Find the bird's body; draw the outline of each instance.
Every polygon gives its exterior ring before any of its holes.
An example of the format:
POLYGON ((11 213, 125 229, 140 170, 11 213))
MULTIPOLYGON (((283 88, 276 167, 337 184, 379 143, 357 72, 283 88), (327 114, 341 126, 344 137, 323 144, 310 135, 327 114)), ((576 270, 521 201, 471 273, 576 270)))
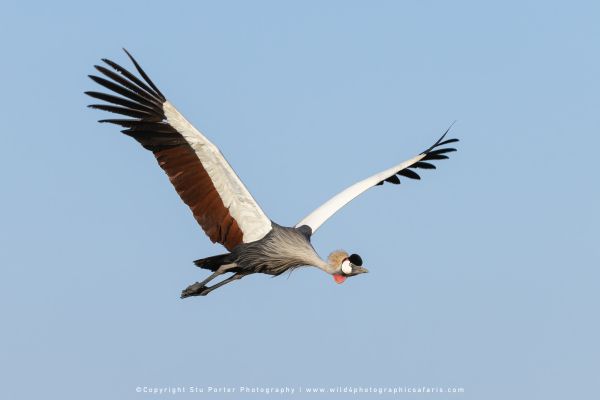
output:
POLYGON ((189 286, 182 293, 182 297, 205 295, 219 287, 253 273, 261 273, 276 276, 301 266, 314 266, 333 276, 337 283, 343 283, 348 277, 368 272, 363 266, 360 256, 342 251, 332 252, 324 262, 311 245, 311 237, 324 222, 347 203, 371 187, 385 183, 400 184, 399 175, 411 179, 421 179, 414 169, 436 169, 428 161, 448 158, 445 154, 456 150, 442 146, 459 140, 455 139, 444 140, 447 132, 432 146, 413 158, 380 172, 349 187, 332 198, 292 227, 285 227, 271 221, 262 210, 214 144, 188 122, 162 94, 133 58, 127 53, 143 80, 138 78, 121 66, 109 60, 102 60, 113 69, 100 66, 95 67, 105 77, 89 76, 96 82, 119 96, 97 92, 85 93, 110 104, 95 104, 90 107, 127 116, 129 119, 107 119, 99 121, 115 124, 125 128, 122 132, 136 139, 143 147, 152 152, 182 199, 190 208, 195 218, 212 241, 221 243, 230 252, 194 261, 197 266, 214 272, 207 279, 189 286), (232 273, 228 278, 211 286, 207 286, 208 282, 224 273, 232 273))
MULTIPOLYGON (((281 226, 273 222, 271 231, 263 238, 253 242, 240 244, 229 253, 195 261, 196 266, 216 272, 221 268, 226 272, 234 273, 240 278, 248 274, 259 273, 276 276, 302 266, 315 266, 329 273, 330 269, 329 264, 322 260, 314 249, 310 241, 310 228, 305 226, 298 228, 281 226)), ((204 285, 194 284, 183 293, 183 298, 194 294, 197 289, 204 285)))
POLYGON ((196 265, 202 268, 213 270, 223 264, 231 264, 229 272, 260 273, 277 276, 291 269, 307 265, 313 265, 324 268, 323 262, 310 243, 310 235, 306 229, 286 227, 273 223, 273 229, 263 238, 257 241, 238 245, 232 252, 222 255, 194 261, 196 265))
POLYGON ((328 266, 318 255, 310 242, 310 229, 305 226, 300 228, 284 227, 272 222, 272 230, 263 238, 254 242, 238 245, 231 253, 233 262, 238 265, 242 272, 262 273, 276 276, 294 268, 311 265, 327 270, 328 266))

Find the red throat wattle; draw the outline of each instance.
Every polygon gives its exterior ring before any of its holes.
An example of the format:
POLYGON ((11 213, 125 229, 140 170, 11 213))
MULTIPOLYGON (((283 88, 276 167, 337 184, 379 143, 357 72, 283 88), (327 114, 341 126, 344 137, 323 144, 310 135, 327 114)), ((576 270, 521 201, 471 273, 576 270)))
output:
POLYGON ((347 278, 348 277, 338 274, 333 274, 333 277, 336 283, 340 284, 344 282, 347 278))

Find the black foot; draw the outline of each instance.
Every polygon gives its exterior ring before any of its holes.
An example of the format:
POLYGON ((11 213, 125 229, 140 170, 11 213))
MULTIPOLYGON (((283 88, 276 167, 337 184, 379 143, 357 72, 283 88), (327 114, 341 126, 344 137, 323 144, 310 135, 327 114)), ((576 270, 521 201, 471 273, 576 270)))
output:
POLYGON ((189 286, 184 290, 182 291, 181 295, 181 299, 193 296, 203 296, 207 294, 208 294, 206 286, 204 286, 197 282, 197 283, 193 284, 189 286))

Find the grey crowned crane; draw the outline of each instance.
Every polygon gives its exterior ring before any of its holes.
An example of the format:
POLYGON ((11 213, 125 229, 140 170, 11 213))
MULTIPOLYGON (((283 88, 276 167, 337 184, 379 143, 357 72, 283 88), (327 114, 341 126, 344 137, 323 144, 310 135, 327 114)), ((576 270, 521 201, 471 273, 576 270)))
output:
POLYGON ((185 119, 157 88, 133 57, 125 50, 141 79, 113 61, 102 59, 106 66, 94 66, 101 76, 89 75, 92 80, 112 92, 111 94, 90 91, 85 94, 107 103, 90 105, 89 107, 122 115, 129 118, 105 119, 98 121, 117 125, 123 128, 122 133, 132 137, 154 154, 161 168, 165 171, 180 197, 190 208, 194 217, 211 240, 221 244, 230 252, 194 261, 196 266, 213 272, 203 281, 194 283, 182 291, 181 297, 204 296, 215 289, 253 273, 261 273, 276 276, 300 266, 314 266, 333 276, 335 282, 342 283, 349 277, 368 272, 359 255, 340 251, 333 251, 326 261, 322 260, 311 245, 311 237, 327 219, 353 199, 370 188, 385 183, 400 184, 400 178, 421 179, 414 169, 436 169, 429 161, 448 159, 446 154, 457 150, 445 146, 459 139, 445 139, 447 132, 429 148, 412 158, 369 177, 347 188, 329 200, 292 227, 281 226, 268 218, 215 145, 185 119), (210 281, 228 272, 232 275, 211 286, 206 286, 210 281))

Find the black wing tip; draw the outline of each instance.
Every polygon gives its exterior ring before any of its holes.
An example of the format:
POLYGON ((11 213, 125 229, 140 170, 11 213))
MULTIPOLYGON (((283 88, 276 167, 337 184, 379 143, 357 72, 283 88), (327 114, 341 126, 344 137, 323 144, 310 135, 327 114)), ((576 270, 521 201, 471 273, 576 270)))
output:
POLYGON ((436 169, 436 166, 426 161, 430 161, 447 159, 449 158, 446 153, 456 152, 457 148, 445 147, 440 147, 449 144, 459 142, 459 138, 453 138, 444 140, 446 136, 457 121, 454 120, 439 139, 430 147, 419 154, 424 156, 418 161, 409 166, 404 169, 397 172, 393 175, 377 183, 375 186, 383 185, 386 182, 397 184, 401 183, 401 182, 397 175, 412 179, 418 180, 422 179, 417 173, 412 170, 417 168, 424 169, 436 169))
POLYGON ((137 62, 130 52, 124 47, 122 47, 122 49, 126 54, 131 61, 135 64, 139 64, 137 62))
POLYGON ((141 80, 121 66, 107 58, 102 58, 102 61, 115 70, 114 72, 104 67, 97 65, 93 67, 106 77, 91 74, 87 76, 98 84, 109 90, 111 93, 106 93, 94 91, 85 91, 85 95, 107 102, 109 104, 94 104, 87 107, 116 113, 130 117, 151 121, 164 118, 161 104, 165 101, 164 97, 143 71, 137 62, 126 49, 123 49, 130 58, 143 80, 141 80), (147 85, 142 81, 146 81, 147 85))
POLYGON ((135 64, 137 64, 137 61, 135 59, 128 50, 124 47, 122 47, 122 49, 131 61, 135 64))
POLYGON ((163 100, 166 100, 165 96, 164 96, 158 88, 149 77, 141 67, 134 57, 132 56, 128 50, 123 47, 123 50, 127 55, 139 73, 146 82, 163 100))
MULTIPOLYGON (((140 79, 119 64, 107 58, 100 59, 109 66, 121 74, 148 94, 161 102, 166 101, 166 98, 156 86, 131 54, 124 48, 123 49, 133 64, 138 73, 142 77, 140 79)), ((102 69, 104 67, 95 66, 97 70, 98 68, 102 69)), ((106 75, 105 71, 99 71, 106 75)))
POLYGON ((446 144, 458 142, 459 140, 458 138, 454 138, 450 139, 444 141, 444 139, 454 125, 457 121, 458 120, 454 120, 439 139, 430 147, 426 150, 421 153, 422 154, 427 154, 431 152, 433 150, 438 147, 446 144))
MULTIPOLYGON (((106 58, 101 58, 101 61, 105 63, 107 65, 114 69, 116 69, 116 67, 120 67, 120 65, 119 64, 115 62, 110 59, 106 58)), ((102 66, 96 66, 95 64, 95 67, 104 67, 102 66)))
POLYGON ((100 59, 106 64, 94 65, 99 74, 91 74, 87 76, 109 92, 86 90, 84 94, 93 98, 98 99, 107 103, 101 104, 90 104, 86 107, 120 115, 126 118, 104 118, 97 121, 100 123, 113 124, 127 129, 121 129, 122 133, 134 138, 146 149, 155 152, 188 144, 178 131, 165 121, 163 105, 166 100, 162 94, 128 51, 124 47, 123 49, 135 67, 130 70, 107 58, 100 59))

